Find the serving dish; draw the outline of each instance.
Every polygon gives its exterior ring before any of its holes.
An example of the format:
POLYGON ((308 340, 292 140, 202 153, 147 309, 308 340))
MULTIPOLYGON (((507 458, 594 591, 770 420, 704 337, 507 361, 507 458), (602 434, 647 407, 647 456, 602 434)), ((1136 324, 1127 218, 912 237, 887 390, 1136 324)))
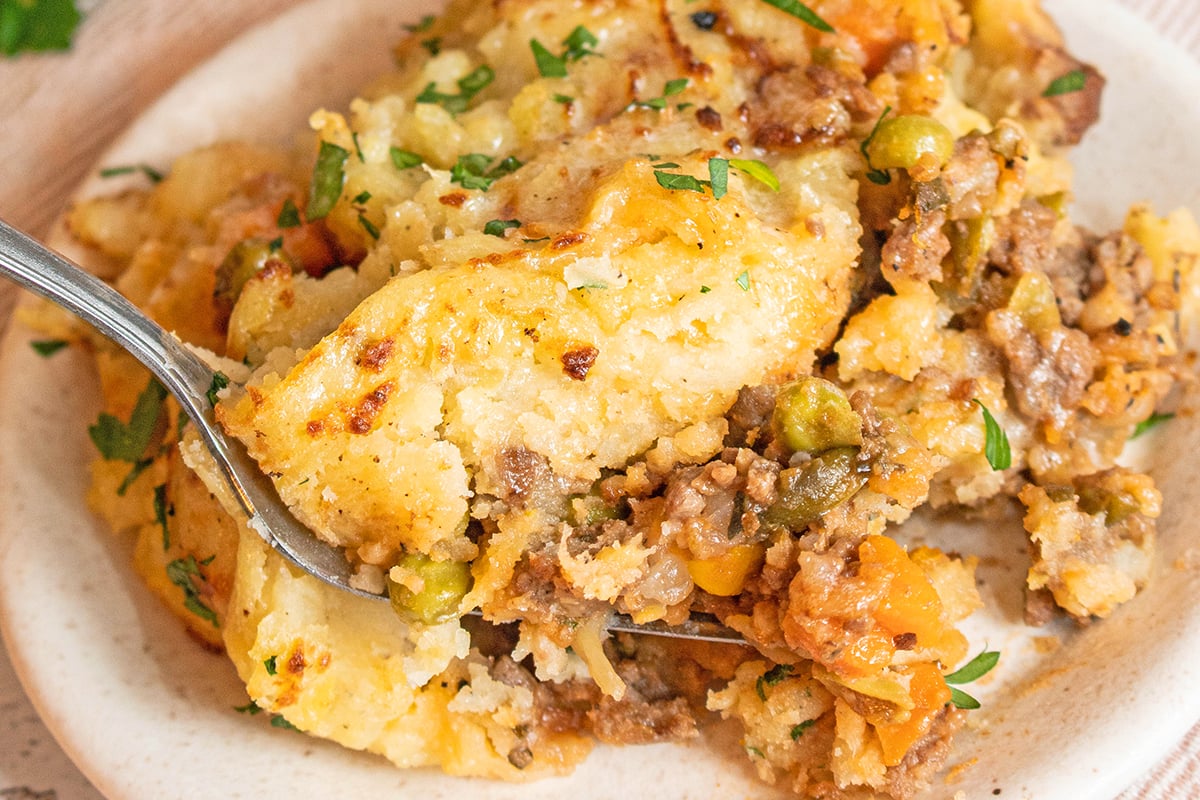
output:
MULTIPOLYGON (((381 761, 277 729, 234 712, 246 699, 229 664, 190 641, 128 571, 124 549, 88 513, 83 503, 90 447, 84 427, 96 414, 85 355, 68 351, 44 360, 28 348, 29 333, 15 328, 6 338, 0 365, 0 479, 6 498, 0 525, 0 620, 10 652, 30 695, 68 752, 106 796, 126 800, 171 796, 352 795, 389 791, 425 796, 558 797, 659 796, 708 798, 717 792, 764 797, 725 729, 695 745, 599 750, 574 776, 524 787, 461 781, 425 771, 401 773, 381 761)), ((985 704, 972 731, 960 738, 951 768, 930 795, 1058 797, 1069 790, 1089 796, 1113 795, 1173 743, 1200 714, 1200 701, 1179 690, 1193 679, 1200 648, 1200 613, 1191 606, 1200 593, 1200 559, 1192 556, 1186 521, 1200 506, 1190 482, 1200 441, 1191 420, 1180 419, 1151 442, 1167 502, 1157 576, 1143 595, 1103 624, 1077 632, 1067 627, 1032 630, 1019 625, 1021 538, 968 527, 957 540, 962 551, 986 553, 983 590, 993 604, 970 628, 973 640, 1003 651, 1003 665, 978 694, 985 704)), ((165 168, 174 153, 230 136, 278 139, 299 128, 312 107, 342 103, 363 80, 386 67, 389 43, 432 6, 427 3, 313 0, 242 38, 167 94, 107 153, 100 166, 143 162, 165 168)), ((1113 4, 1066 1, 1048 3, 1078 55, 1099 65, 1111 80, 1103 120, 1078 154, 1076 218, 1099 229, 1117 226, 1128 202, 1150 200, 1161 212, 1182 204, 1200 211, 1200 188, 1187 182, 1200 163, 1183 135, 1200 123, 1200 112, 1189 104, 1200 88, 1200 68, 1113 4)), ((83 195, 120 190, 121 184, 96 178, 80 188, 83 195)))

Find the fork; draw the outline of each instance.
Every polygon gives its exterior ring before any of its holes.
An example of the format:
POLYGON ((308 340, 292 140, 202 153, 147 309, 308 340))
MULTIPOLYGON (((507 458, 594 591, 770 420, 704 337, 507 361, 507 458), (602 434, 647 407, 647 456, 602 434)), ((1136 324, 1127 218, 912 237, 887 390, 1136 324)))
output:
MULTIPOLYGON (((388 599, 351 584, 352 568, 342 551, 319 538, 291 514, 269 478, 235 438, 228 436, 215 420, 209 396, 218 385, 217 373, 175 336, 162 328, 112 287, 0 219, 0 275, 73 313, 132 355, 150 371, 174 397, 195 426, 255 532, 298 568, 338 589, 371 599, 388 599)), ((609 630, 727 643, 743 643, 741 636, 704 614, 678 626, 655 623, 637 624, 624 615, 614 614, 608 624, 609 630)))

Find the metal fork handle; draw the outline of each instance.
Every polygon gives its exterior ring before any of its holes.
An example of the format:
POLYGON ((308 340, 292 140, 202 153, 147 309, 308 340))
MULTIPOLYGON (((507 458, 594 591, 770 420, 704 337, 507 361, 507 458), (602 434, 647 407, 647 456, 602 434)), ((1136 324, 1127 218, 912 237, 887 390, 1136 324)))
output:
POLYGON ((273 484, 239 442, 220 433, 207 395, 214 386, 215 373, 206 363, 109 285, 0 219, 0 275, 76 315, 130 353, 152 373, 175 398, 194 424, 254 529, 270 545, 302 569, 339 588, 367 597, 380 597, 350 586, 351 569, 343 554, 318 538, 287 511, 273 484))

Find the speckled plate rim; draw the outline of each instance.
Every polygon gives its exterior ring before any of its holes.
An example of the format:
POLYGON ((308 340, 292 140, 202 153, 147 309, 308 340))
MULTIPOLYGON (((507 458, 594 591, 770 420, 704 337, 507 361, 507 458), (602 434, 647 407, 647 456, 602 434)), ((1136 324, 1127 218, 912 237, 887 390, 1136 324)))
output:
MULTIPOLYGON (((402 772, 375 758, 259 724, 231 711, 246 698, 228 662, 199 648, 130 575, 125 546, 101 528, 83 503, 91 447, 82 424, 95 417, 94 383, 84 356, 70 351, 42 360, 28 348, 29 332, 14 325, 0 351, 0 629, 25 689, 66 751, 103 793, 114 800, 156 800, 162 797, 352 796, 382 793, 392 796, 538 798, 770 796, 728 751, 737 746, 720 735, 691 745, 599 750, 571 777, 518 787, 443 777, 429 770, 402 772)), ((958 744, 950 773, 934 785, 929 796, 1007 797, 1112 796, 1150 766, 1200 717, 1200 696, 1178 689, 1194 682, 1200 641, 1200 574, 1174 565, 1189 560, 1187 530, 1200 502, 1189 475, 1199 465, 1200 431, 1180 423, 1156 441, 1164 490, 1174 502, 1164 518, 1160 565, 1153 585, 1112 619, 1069 637, 1064 646, 1026 671, 981 688, 986 707, 958 744)), ((142 162, 165 164, 177 153, 200 144, 247 133, 243 120, 252 118, 255 138, 278 139, 299 128, 316 103, 342 104, 354 88, 387 64, 387 44, 434 3, 388 0, 312 0, 248 33, 173 88, 116 142, 100 165, 142 162)), ((1200 212, 1200 187, 1183 181, 1200 173, 1200 155, 1181 132, 1200 129, 1200 68, 1185 53, 1162 42, 1142 21, 1108 1, 1052 0, 1047 4, 1066 30, 1073 50, 1102 67, 1110 79, 1104 120, 1079 153, 1077 217, 1102 228, 1115 226, 1127 203, 1149 199, 1161 210, 1183 205, 1200 212)), ((85 195, 120 187, 94 178, 79 190, 85 195)), ((1018 639, 1027 649, 1036 631, 989 632, 1018 639)))

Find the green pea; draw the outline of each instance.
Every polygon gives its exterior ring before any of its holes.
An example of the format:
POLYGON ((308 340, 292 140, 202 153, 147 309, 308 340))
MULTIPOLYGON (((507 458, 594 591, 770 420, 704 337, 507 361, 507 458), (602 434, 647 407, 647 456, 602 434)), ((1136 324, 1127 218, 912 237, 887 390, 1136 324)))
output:
POLYGON ((911 169, 931 155, 939 167, 947 163, 953 154, 954 136, 943 124, 930 117, 919 115, 902 115, 883 119, 878 125, 866 149, 872 169, 881 170, 896 168, 911 169))
POLYGON ((774 413, 774 422, 777 434, 786 446, 795 452, 819 453, 832 448, 860 445, 862 419, 852 408, 846 395, 833 383, 817 377, 807 377, 786 385, 778 392, 774 413))
POLYGON ((469 563, 456 561, 436 561, 421 553, 407 553, 400 559, 399 566, 416 574, 423 582, 423 588, 418 592, 388 578, 387 583, 389 597, 393 610, 405 620, 418 622, 427 625, 433 625, 458 617, 458 606, 471 587, 472 579, 469 563))
POLYGON ((829 451, 800 466, 785 469, 780 473, 777 483, 778 496, 775 502, 764 511, 763 518, 768 524, 799 530, 818 519, 831 509, 848 500, 866 485, 869 475, 858 462, 858 448, 840 447, 829 451))
POLYGON ((294 266, 286 254, 274 243, 262 238, 250 238, 237 243, 229 252, 218 267, 215 274, 214 294, 219 301, 230 307, 236 302, 246 283, 272 261, 282 262, 294 271, 294 266))

